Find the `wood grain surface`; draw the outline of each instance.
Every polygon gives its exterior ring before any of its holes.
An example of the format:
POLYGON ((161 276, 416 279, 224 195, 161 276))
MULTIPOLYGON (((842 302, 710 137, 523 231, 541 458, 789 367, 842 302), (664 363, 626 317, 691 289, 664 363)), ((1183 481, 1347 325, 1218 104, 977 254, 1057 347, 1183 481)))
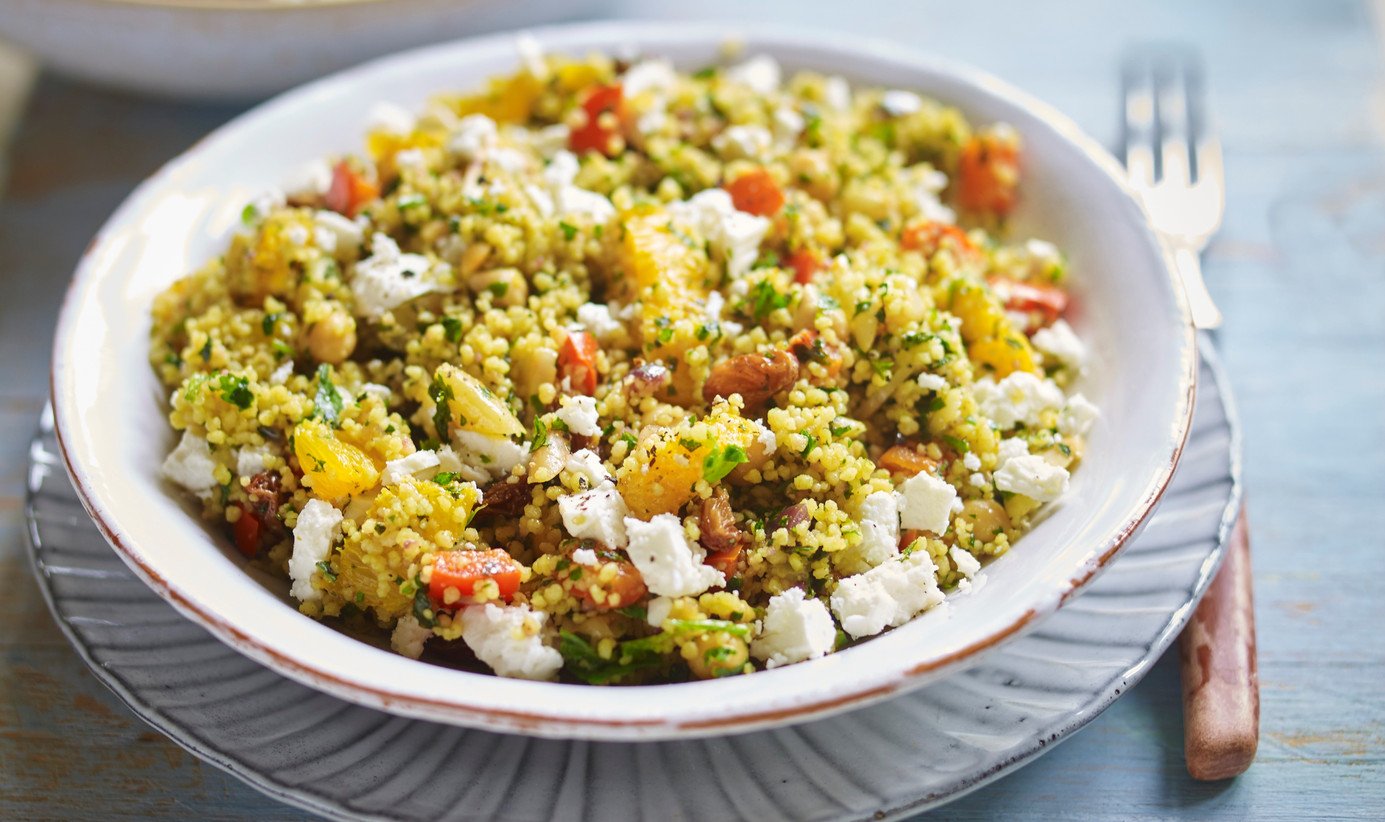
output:
MULTIPOLYGON (((1014 775, 935 814, 947 819, 1197 818, 1231 819, 1378 818, 1385 803, 1385 601, 1379 594, 1385 559, 1378 519, 1385 506, 1385 165, 1385 60, 1373 10, 1364 0, 1267 0, 1255 3, 1156 2, 873 2, 612 0, 611 15, 781 21, 890 38, 982 66, 1046 99, 1110 145, 1119 125, 1116 73, 1121 48, 1137 40, 1182 40, 1200 48, 1208 64, 1214 109, 1227 152, 1228 221, 1203 262, 1209 285, 1227 319, 1219 340, 1245 423, 1245 479, 1251 501, 1263 733, 1255 765, 1234 781, 1198 783, 1185 772, 1179 674, 1174 653, 1085 731, 1014 775)), ((43 401, 53 319, 72 267, 101 221, 140 179, 238 111, 231 108, 143 100, 39 75, 5 156, 10 172, 0 203, 0 542, 0 576, 10 588, 0 602, 0 819, 293 819, 302 817, 189 756, 136 719, 89 675, 50 620, 24 559, 22 500, 25 450, 43 401)))

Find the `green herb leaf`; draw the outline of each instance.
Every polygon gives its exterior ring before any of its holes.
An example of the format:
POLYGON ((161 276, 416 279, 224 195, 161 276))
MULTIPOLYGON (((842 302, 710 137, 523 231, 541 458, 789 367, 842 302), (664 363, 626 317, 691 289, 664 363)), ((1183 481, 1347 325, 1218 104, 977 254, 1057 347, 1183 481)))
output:
POLYGON ((574 238, 577 232, 577 227, 564 221, 559 221, 559 227, 564 236, 565 240, 570 241, 574 238))
POLYGON ((441 325, 443 326, 445 338, 450 342, 454 343, 459 343, 463 334, 463 329, 461 320, 455 317, 447 316, 442 318, 441 325))
POLYGON ((969 444, 964 440, 958 437, 951 435, 944 435, 940 438, 959 453, 965 453, 969 452, 970 448, 969 444))
POLYGON ((451 419, 451 412, 449 402, 454 396, 452 388, 446 383, 440 375, 435 376, 428 390, 428 395, 436 405, 433 420, 438 439, 445 442, 448 438, 448 430, 451 419))
POLYGON ((259 210, 254 203, 247 203, 241 211, 240 217, 242 224, 248 227, 252 226, 259 220, 260 216, 259 210))
POLYGON ((813 434, 805 434, 807 442, 803 450, 800 452, 800 456, 806 458, 814 450, 818 447, 818 440, 813 434))
POLYGON ((342 398, 332 380, 332 367, 326 364, 321 364, 318 369, 316 376, 318 385, 314 400, 313 416, 333 427, 338 427, 343 404, 342 398))
POLYGON ((790 301, 789 295, 778 292, 768 279, 762 279, 753 286, 749 294, 753 315, 757 321, 762 320, 775 310, 787 307, 790 301))
POLYGON ((325 561, 319 561, 316 565, 317 568, 328 581, 333 582, 337 581, 337 574, 332 571, 330 565, 325 561))
POLYGON ((249 388, 247 379, 243 377, 238 377, 228 374, 223 374, 218 377, 218 386, 221 398, 227 402, 234 405, 242 410, 248 409, 254 400, 253 394, 249 388))
POLYGON ((267 313, 263 316, 261 325, 264 336, 270 336, 274 334, 277 323, 283 314, 275 311, 274 313, 267 313))
POLYGON ((747 461, 748 456, 745 450, 737 445, 728 445, 723 448, 715 449, 703 459, 703 478, 710 484, 717 483, 730 473, 736 466, 747 461))
POLYGON ((536 451, 546 445, 548 438, 547 427, 542 418, 536 417, 534 421, 533 434, 531 438, 531 452, 536 451))

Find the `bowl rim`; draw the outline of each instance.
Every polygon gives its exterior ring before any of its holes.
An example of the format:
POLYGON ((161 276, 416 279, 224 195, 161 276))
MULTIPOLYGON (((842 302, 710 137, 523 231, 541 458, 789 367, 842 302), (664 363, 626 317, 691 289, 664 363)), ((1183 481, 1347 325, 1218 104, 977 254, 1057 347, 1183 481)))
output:
MULTIPOLYGON (((671 717, 665 720, 583 715, 552 709, 550 702, 520 710, 468 704, 464 697, 441 698, 377 688, 337 674, 240 629, 233 620, 200 603, 195 593, 169 582, 135 545, 102 501, 72 450, 70 432, 82 422, 64 400, 61 374, 72 370, 64 348, 79 300, 100 277, 102 269, 90 262, 104 246, 109 231, 205 145, 272 111, 277 111, 375 71, 467 48, 488 49, 513 44, 517 31, 465 38, 394 53, 295 87, 248 109, 195 142, 137 185, 99 229, 81 257, 63 300, 55 335, 50 376, 55 435, 65 467, 80 500, 108 543, 144 582, 183 613, 225 643, 274 670, 325 692, 397 714, 475 727, 553 737, 600 739, 666 739, 742 732, 821 716, 867 704, 927 683, 943 671, 1017 637, 1084 589, 1141 529, 1168 487, 1191 429, 1197 376, 1196 334, 1183 286, 1169 249, 1151 225, 1146 210, 1115 159, 1098 142, 1052 106, 971 65, 875 38, 789 25, 604 21, 524 29, 541 43, 563 49, 568 41, 665 45, 674 40, 705 42, 710 48, 741 39, 754 43, 751 49, 799 48, 848 59, 862 55, 949 78, 1033 116, 1100 170, 1139 214, 1138 228, 1152 241, 1170 289, 1182 342, 1169 458, 1139 492, 1139 501, 1103 541, 1095 539, 1088 560, 1074 568, 1074 574, 1008 624, 957 650, 934 654, 907 667, 884 669, 856 679, 852 688, 827 695, 803 695, 787 704, 724 710, 712 717, 671 717)), ((592 686, 543 683, 547 688, 588 688, 592 686)), ((458 676, 491 676, 457 671, 458 676)))

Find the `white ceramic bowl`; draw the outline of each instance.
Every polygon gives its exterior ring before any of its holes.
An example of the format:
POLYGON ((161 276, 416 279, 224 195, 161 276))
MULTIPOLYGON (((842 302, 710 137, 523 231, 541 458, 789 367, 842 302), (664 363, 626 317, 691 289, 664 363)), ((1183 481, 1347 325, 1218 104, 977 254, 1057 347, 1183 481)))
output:
MULTIPOLYGON (((371 103, 384 100, 416 107, 431 93, 465 86, 517 66, 512 37, 493 37, 428 48, 367 64, 283 95, 223 127, 140 185, 102 229, 78 268, 57 332, 52 380, 57 429, 69 471, 94 519, 123 558, 154 589, 225 642, 281 673, 352 701, 402 714, 458 724, 542 735, 618 739, 648 739, 736 732, 799 720, 860 705, 934 680, 1034 626, 1087 583, 1139 529, 1168 483, 1189 427, 1195 372, 1194 336, 1185 301, 1159 243, 1111 157, 1059 114, 983 73, 872 41, 785 32, 779 28, 739 30, 748 53, 769 52, 787 67, 838 72, 855 81, 913 89, 955 104, 976 122, 1004 120, 1023 134, 1027 161, 1015 231, 1051 239, 1070 254, 1076 297, 1073 321, 1096 355, 1084 389, 1103 410, 1069 494, 1015 549, 986 568, 987 585, 898 629, 823 659, 742 677, 635 688, 605 688, 509 680, 430 666, 368 645, 299 614, 287 600, 285 583, 249 576, 226 540, 209 532, 156 473, 174 438, 165 421, 163 392, 146 362, 149 305, 157 291, 219 252, 247 197, 282 180, 313 157, 358 147, 371 103)), ((685 25, 598 24, 533 32, 550 51, 639 49, 693 68, 715 60, 726 29, 685 25)))
POLYGON ((257 99, 371 58, 409 47, 470 35, 559 20, 599 10, 604 0, 263 0, 0 0, 0 36, 33 52, 48 67, 88 81, 162 96, 223 100, 257 99))

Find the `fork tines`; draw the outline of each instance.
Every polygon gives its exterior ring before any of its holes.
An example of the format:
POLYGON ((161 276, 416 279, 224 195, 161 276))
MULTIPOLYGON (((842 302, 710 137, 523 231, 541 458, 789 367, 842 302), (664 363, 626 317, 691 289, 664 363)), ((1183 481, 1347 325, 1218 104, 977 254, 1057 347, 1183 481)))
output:
POLYGON ((1122 62, 1121 79, 1125 107, 1122 139, 1125 163, 1132 179, 1147 186, 1159 182, 1185 184, 1198 181, 1218 159, 1211 155, 1211 131, 1205 107, 1206 95, 1203 64, 1194 50, 1180 46, 1143 45, 1128 50, 1122 62))

